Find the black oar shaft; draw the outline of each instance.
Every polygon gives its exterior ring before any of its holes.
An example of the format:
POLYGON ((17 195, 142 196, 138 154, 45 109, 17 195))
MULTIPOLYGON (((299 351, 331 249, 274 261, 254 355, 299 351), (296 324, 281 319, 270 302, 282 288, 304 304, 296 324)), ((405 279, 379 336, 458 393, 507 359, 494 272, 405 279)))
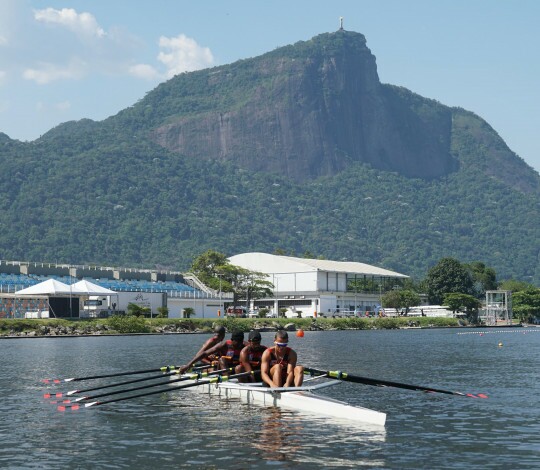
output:
POLYGON ((167 381, 163 382, 157 382, 152 384, 126 389, 103 393, 95 395, 82 397, 83 399, 88 400, 124 393, 132 392, 135 391, 173 383, 178 382, 189 380, 195 380, 201 377, 206 377, 210 375, 213 375, 225 373, 231 371, 231 369, 225 369, 221 370, 207 373, 198 374, 194 374, 187 376, 183 376, 176 379, 171 379, 167 381))
POLYGON ((179 371, 172 372, 140 378, 122 382, 118 382, 106 385, 83 389, 70 392, 70 395, 84 393, 97 390, 115 387, 146 381, 175 375, 179 374, 179 371))
MULTIPOLYGON (((109 374, 98 375, 81 377, 69 378, 61 380, 65 382, 79 381, 99 379, 106 378, 116 377, 128 375, 135 375, 147 373, 158 372, 168 372, 178 370, 184 366, 171 366, 163 366, 159 368, 131 371, 127 371, 109 374)), ((194 367, 193 370, 198 370, 208 368, 212 365, 205 365, 198 367, 194 367)))
POLYGON ((377 379, 352 375, 344 372, 336 371, 327 371, 311 368, 305 368, 305 371, 311 373, 324 375, 330 378, 357 383, 376 386, 382 386, 399 388, 417 391, 421 391, 435 393, 439 393, 462 396, 476 396, 474 395, 456 391, 452 391, 435 388, 390 381, 377 379))
POLYGON ((85 407, 95 406, 118 402, 130 399, 142 397, 171 391, 176 390, 184 389, 192 387, 225 381, 235 378, 243 377, 254 374, 259 371, 252 371, 250 372, 246 372, 229 376, 230 377, 222 376, 209 379, 181 385, 153 391, 140 394, 132 395, 104 401, 99 401, 86 404, 85 407))

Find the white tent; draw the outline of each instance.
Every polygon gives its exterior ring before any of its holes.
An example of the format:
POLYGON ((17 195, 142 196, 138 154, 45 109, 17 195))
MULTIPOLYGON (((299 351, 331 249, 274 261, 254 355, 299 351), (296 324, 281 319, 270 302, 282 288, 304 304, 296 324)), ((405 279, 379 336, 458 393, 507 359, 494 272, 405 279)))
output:
POLYGON ((93 283, 86 280, 82 280, 78 282, 71 285, 71 293, 77 295, 88 295, 97 296, 101 295, 106 296, 116 295, 116 292, 106 288, 93 283))
POLYGON ((70 286, 59 281, 53 279, 49 279, 40 283, 15 292, 16 295, 68 295, 72 293, 70 286))

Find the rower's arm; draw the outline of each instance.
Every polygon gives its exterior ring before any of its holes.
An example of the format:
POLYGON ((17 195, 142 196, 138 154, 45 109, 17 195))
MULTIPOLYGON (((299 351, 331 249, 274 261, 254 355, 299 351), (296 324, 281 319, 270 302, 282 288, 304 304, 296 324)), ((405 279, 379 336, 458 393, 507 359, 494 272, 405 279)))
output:
POLYGON ((212 340, 213 339, 208 339, 210 340, 207 340, 196 354, 197 355, 198 355, 204 352, 208 349, 209 349, 210 344, 212 340))
POLYGON ((201 359, 210 355, 220 350, 223 345, 223 342, 221 342, 209 349, 198 353, 194 356, 194 358, 181 368, 180 371, 182 373, 189 369, 195 363, 201 359))
POLYGON ((290 349, 289 355, 289 359, 287 367, 287 377, 284 385, 285 387, 289 387, 293 385, 294 381, 294 368, 296 367, 297 359, 297 355, 295 351, 291 350, 290 349))
POLYGON ((239 361, 239 362, 242 367, 244 372, 251 372, 252 368, 248 358, 247 348, 243 348, 240 354, 239 361))
POLYGON ((262 381, 271 387, 273 386, 273 382, 270 376, 269 377, 270 367, 269 368, 270 360, 270 353, 268 348, 263 354, 261 360, 261 377, 262 381))

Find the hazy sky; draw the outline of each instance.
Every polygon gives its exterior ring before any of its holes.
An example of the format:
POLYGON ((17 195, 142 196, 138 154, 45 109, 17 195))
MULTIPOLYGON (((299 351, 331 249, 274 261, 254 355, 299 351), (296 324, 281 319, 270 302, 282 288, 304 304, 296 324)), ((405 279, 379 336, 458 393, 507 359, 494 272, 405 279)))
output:
POLYGON ((342 15, 345 29, 365 34, 369 48, 376 57, 380 81, 401 86, 450 106, 458 106, 474 112, 486 120, 518 155, 540 172, 540 63, 540 1, 536 0, 259 0, 91 0, 0 0, 0 131, 15 139, 32 140, 62 122, 84 118, 101 120, 135 103, 158 84, 177 73, 224 64, 259 55, 281 46, 309 39, 318 34, 337 30, 342 15))

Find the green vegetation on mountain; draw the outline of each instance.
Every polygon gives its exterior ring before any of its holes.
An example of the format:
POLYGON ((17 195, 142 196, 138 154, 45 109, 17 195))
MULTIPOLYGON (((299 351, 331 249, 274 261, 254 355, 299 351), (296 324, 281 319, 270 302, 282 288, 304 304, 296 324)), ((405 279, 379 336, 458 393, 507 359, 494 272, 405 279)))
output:
POLYGON ((327 34, 250 59, 207 70, 180 75, 158 86, 133 106, 101 122, 86 120, 59 125, 34 142, 22 143, 0 134, 0 259, 187 269, 195 255, 211 248, 228 255, 249 251, 273 252, 279 249, 291 254, 316 253, 329 259, 362 261, 421 278, 443 257, 453 257, 467 263, 479 260, 494 269, 499 279, 512 278, 532 283, 540 283, 540 176, 515 155, 486 122, 469 111, 447 107, 402 88, 379 83, 374 58, 359 33, 327 34))

